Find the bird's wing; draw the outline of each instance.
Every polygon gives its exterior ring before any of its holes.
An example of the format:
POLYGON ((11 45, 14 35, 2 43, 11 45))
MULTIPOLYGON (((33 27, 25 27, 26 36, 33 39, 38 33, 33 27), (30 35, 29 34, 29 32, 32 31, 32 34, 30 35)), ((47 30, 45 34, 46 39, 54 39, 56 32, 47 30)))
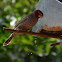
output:
POLYGON ((15 28, 20 24, 25 23, 29 21, 30 18, 31 20, 31 16, 32 18, 34 13, 33 12, 29 14, 21 19, 15 26, 15 28))
POLYGON ((15 26, 15 28, 20 24, 26 22, 24 21, 28 19, 28 17, 26 16, 22 18, 15 26))

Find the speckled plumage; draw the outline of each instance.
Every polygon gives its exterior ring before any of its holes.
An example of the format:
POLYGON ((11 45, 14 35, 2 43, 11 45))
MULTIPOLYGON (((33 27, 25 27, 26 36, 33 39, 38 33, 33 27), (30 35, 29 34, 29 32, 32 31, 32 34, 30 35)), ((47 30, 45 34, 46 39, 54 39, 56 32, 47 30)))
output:
MULTIPOLYGON (((24 17, 16 24, 14 29, 16 30, 25 31, 29 30, 30 29, 37 23, 38 19, 39 17, 40 19, 39 14, 42 18, 43 14, 40 10, 37 10, 33 12, 24 17)), ((14 38, 15 35, 16 37, 16 33, 12 33, 9 37, 3 44, 3 46, 4 46, 8 45, 10 41, 14 38)))

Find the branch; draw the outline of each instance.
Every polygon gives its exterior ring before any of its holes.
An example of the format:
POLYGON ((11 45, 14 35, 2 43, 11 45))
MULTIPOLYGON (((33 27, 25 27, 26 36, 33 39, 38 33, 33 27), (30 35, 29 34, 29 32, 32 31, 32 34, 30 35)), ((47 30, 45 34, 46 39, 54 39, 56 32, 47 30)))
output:
POLYGON ((50 45, 53 46, 60 45, 61 43, 62 42, 58 42, 50 45))
POLYGON ((48 34, 42 33, 30 32, 22 31, 11 29, 10 29, 3 27, 4 32, 5 31, 14 32, 18 35, 22 34, 20 33, 24 34, 28 34, 40 37, 50 37, 55 38, 62 39, 62 37, 61 36, 52 34, 53 35, 46 33, 48 34))

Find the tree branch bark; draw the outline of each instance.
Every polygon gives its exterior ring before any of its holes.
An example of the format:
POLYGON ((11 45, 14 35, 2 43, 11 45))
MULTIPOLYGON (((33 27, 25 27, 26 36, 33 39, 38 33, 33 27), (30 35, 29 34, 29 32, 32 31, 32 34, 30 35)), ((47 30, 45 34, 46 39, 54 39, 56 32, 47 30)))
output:
POLYGON ((53 35, 46 33, 48 34, 42 33, 30 32, 22 31, 11 29, 10 29, 3 27, 4 32, 5 31, 14 32, 18 35, 20 35, 22 33, 23 34, 27 34, 36 36, 41 37, 50 37, 55 38, 62 39, 62 36, 51 34, 53 35))

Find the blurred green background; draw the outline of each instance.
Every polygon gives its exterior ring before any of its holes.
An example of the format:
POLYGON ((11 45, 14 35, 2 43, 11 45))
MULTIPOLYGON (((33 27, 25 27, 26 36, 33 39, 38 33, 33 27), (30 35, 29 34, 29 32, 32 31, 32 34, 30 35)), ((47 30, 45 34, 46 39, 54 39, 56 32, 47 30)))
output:
POLYGON ((7 39, 10 34, 9 32, 5 31, 4 32, 2 28, 5 27, 9 28, 13 28, 15 24, 25 16, 35 10, 38 2, 38 0, 0 0, 0 62, 62 62, 62 53, 60 45, 53 47, 50 46, 51 43, 54 43, 59 42, 59 39, 49 38, 37 37, 37 43, 34 42, 34 38, 35 38, 34 36, 25 34, 16 36, 11 42, 8 46, 3 46, 3 42, 7 39))

